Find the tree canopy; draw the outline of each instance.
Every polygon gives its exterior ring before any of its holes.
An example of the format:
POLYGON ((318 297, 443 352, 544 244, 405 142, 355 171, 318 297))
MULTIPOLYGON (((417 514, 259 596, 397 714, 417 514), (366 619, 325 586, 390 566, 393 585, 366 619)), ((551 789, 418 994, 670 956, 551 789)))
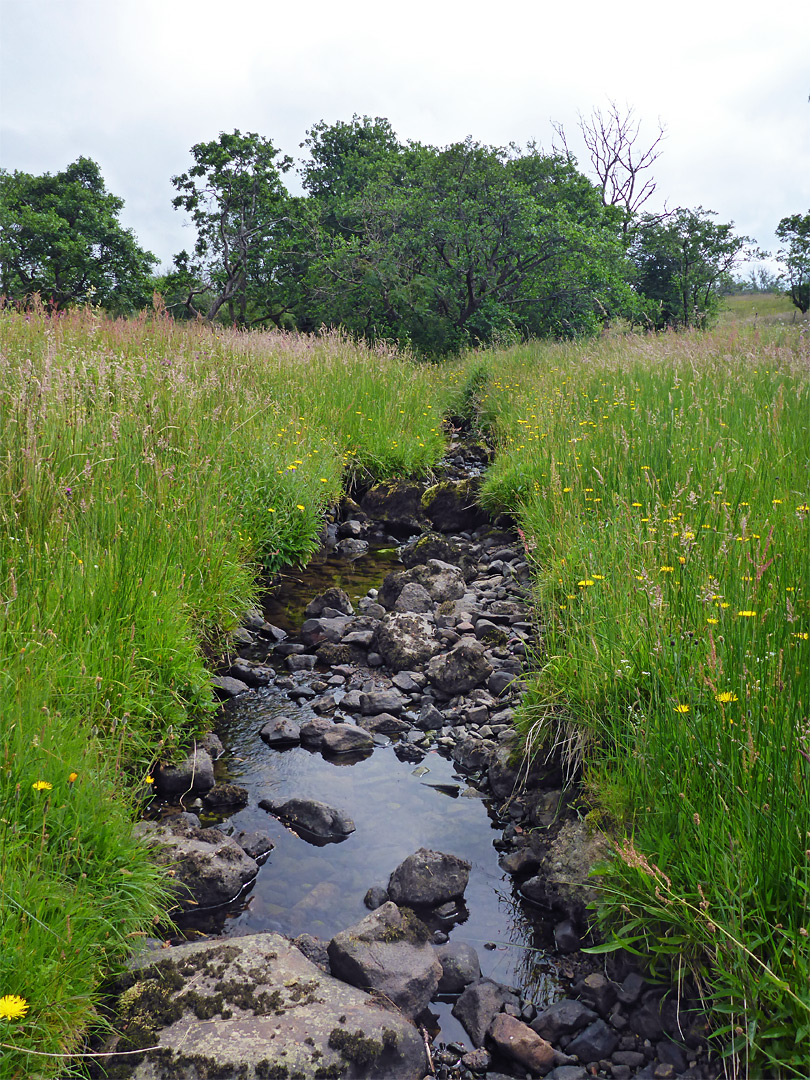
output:
POLYGON ((132 232, 122 226, 118 217, 125 203, 107 190, 98 164, 82 156, 60 173, 35 176, 23 172, 0 170, 0 287, 4 296, 17 302, 37 293, 53 308, 84 300, 124 312, 140 307, 152 296, 150 273, 158 259, 140 248, 132 232))
POLYGON ((786 268, 781 280, 796 307, 804 315, 810 308, 810 211, 804 215, 796 214, 782 218, 776 230, 777 237, 784 246, 779 251, 779 256, 786 268))

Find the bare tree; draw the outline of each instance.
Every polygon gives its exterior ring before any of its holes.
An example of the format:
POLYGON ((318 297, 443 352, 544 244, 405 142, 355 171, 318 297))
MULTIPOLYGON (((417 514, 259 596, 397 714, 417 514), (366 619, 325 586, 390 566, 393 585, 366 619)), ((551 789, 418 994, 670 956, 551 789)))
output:
MULTIPOLYGON (((635 116, 635 110, 628 105, 623 112, 612 99, 606 111, 596 107, 588 118, 579 113, 579 127, 602 193, 602 201, 605 206, 618 206, 623 212, 623 233, 627 233, 632 218, 657 188, 653 176, 643 176, 661 154, 660 144, 665 137, 665 128, 659 120, 657 135, 649 146, 639 144, 641 122, 635 116)), ((571 157, 563 124, 554 122, 552 126, 562 142, 562 152, 571 157)))

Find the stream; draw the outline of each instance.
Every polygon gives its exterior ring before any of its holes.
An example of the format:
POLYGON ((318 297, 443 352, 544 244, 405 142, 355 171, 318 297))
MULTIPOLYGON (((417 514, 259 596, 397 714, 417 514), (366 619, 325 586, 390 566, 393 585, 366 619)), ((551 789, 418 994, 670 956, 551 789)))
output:
MULTIPOLYGON (((496 845, 508 821, 498 817, 495 801, 480 794, 445 755, 431 748, 419 764, 399 759, 393 740, 377 734, 373 751, 327 757, 298 745, 285 750, 270 749, 258 735, 267 720, 292 710, 302 722, 316 715, 305 702, 292 704, 290 691, 273 685, 225 703, 217 730, 226 752, 217 764, 218 781, 238 784, 249 792, 248 806, 225 819, 225 831, 260 831, 275 845, 249 889, 225 909, 184 917, 183 927, 228 936, 273 931, 292 937, 305 933, 326 940, 369 914, 363 898, 371 886, 385 887, 393 869, 420 846, 468 859, 472 868, 464 899, 450 917, 432 920, 431 928, 476 948, 484 975, 516 988, 541 1008, 559 995, 555 959, 546 952, 552 944, 550 924, 544 923, 539 909, 519 896, 510 877, 499 866, 496 845), (261 798, 313 797, 345 812, 353 819, 357 830, 341 843, 309 843, 257 805, 261 798)), ((308 601, 329 586, 343 587, 355 604, 399 564, 396 549, 380 548, 352 562, 335 555, 318 558, 304 571, 288 574, 264 602, 264 618, 295 636, 308 601)), ((465 1038, 464 1030, 450 1012, 451 1001, 432 1003, 433 1035, 446 1043, 465 1038)), ((292 682, 304 678, 283 669, 283 659, 267 657, 292 682)), ((203 822, 214 825, 224 819, 208 815, 203 822)), ((254 650, 252 659, 266 659, 254 650)))

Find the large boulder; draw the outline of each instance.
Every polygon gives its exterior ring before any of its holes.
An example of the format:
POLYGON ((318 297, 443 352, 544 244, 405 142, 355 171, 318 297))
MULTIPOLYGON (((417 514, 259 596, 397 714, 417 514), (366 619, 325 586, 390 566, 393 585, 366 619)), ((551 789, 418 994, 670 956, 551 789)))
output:
POLYGON ((326 608, 331 608, 345 615, 352 615, 354 610, 349 596, 344 590, 337 587, 330 587, 316 597, 308 604, 305 613, 309 618, 318 618, 326 608))
POLYGON ((291 798, 286 800, 261 799, 259 803, 259 807, 277 817, 290 826, 305 839, 321 842, 341 842, 356 829, 352 819, 342 811, 329 806, 319 801, 302 798, 291 798))
POLYGON ((520 891, 530 900, 548 907, 555 907, 577 916, 598 899, 599 888, 589 876, 594 865, 608 858, 611 847, 608 838, 584 821, 570 820, 564 823, 541 857, 537 874, 523 883, 520 891))
POLYGON ((360 988, 377 991, 396 1005, 406 1017, 413 1018, 423 1010, 435 994, 442 974, 442 968, 431 942, 431 933, 410 910, 400 910, 394 903, 386 902, 354 926, 336 935, 329 944, 328 953, 332 974, 360 988))
POLYGON ((456 856, 421 848, 406 858, 390 875, 387 891, 393 903, 411 906, 436 906, 463 896, 468 882, 471 863, 456 856))
POLYGON ((425 601, 425 595, 434 604, 458 600, 466 594, 466 582, 462 570, 456 566, 438 559, 430 559, 425 563, 416 565, 405 571, 393 571, 386 576, 379 591, 378 599, 382 606, 391 609, 413 611, 429 609, 412 604, 422 605, 425 601), (401 603, 404 597, 408 598, 406 603, 401 603))
POLYGON ((267 933, 183 945, 138 959, 122 981, 116 1002, 116 1032, 103 1049, 122 1052, 145 1046, 159 1047, 142 1055, 108 1059, 112 1075, 140 1080, 198 1080, 203 1077, 279 1077, 390 1078, 394 1080, 421 1080, 427 1070, 424 1043, 416 1028, 399 1013, 323 971, 282 935, 267 933))
POLYGON ((487 516, 477 501, 481 485, 480 476, 460 481, 444 481, 427 489, 421 498, 421 508, 435 529, 441 532, 456 532, 474 529, 487 521, 487 516))
POLYGON ((337 754, 352 753, 369 750, 373 747, 373 739, 369 732, 357 726, 347 723, 335 723, 324 733, 321 743, 321 750, 328 754, 337 754))
POLYGON ((258 871, 258 865, 232 838, 215 828, 202 828, 179 816, 166 819, 162 822, 138 822, 133 831, 153 848, 153 857, 158 864, 167 868, 166 884, 176 897, 179 907, 184 910, 221 905, 235 898, 246 884, 254 879, 258 871))
POLYGON ((426 523, 421 506, 422 489, 420 485, 408 481, 393 480, 380 483, 370 488, 362 498, 360 504, 363 511, 372 519, 384 522, 389 529, 409 529, 421 532, 426 523))
POLYGON ((460 640, 445 654, 434 656, 428 664, 426 671, 429 681, 441 693, 449 697, 465 693, 486 682, 493 669, 485 654, 485 649, 482 643, 471 638, 465 637, 460 640))
POLYGON ((439 651, 440 645, 435 636, 434 626, 423 614, 397 613, 387 614, 379 623, 376 629, 372 647, 380 655, 387 666, 394 671, 418 669, 439 651))
POLYGON ((461 1022, 475 1047, 483 1046, 486 1035, 495 1016, 502 1011, 505 1004, 519 1005, 519 999, 491 979, 482 979, 467 986, 452 1008, 452 1014, 461 1022))
POLYGON ((438 993, 451 994, 461 993, 466 986, 481 978, 479 957, 474 947, 465 942, 456 942, 450 941, 437 947, 436 952, 442 967, 442 975, 438 989, 438 993))

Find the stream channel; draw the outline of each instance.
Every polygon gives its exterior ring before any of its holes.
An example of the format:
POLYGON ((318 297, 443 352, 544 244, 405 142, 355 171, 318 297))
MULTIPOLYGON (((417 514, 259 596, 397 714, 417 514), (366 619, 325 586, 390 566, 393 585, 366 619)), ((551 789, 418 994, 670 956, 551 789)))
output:
MULTIPOLYGON (((307 933, 325 941, 369 914, 363 898, 372 886, 386 887, 390 873, 420 846, 468 859, 472 867, 465 897, 453 916, 430 927, 471 945, 478 951, 483 975, 516 988, 541 1009, 559 995, 550 924, 542 922, 541 910, 519 896, 509 875, 500 869, 495 845, 509 819, 499 817, 495 800, 483 796, 457 773, 454 762, 433 748, 419 764, 398 758, 395 741, 377 734, 373 751, 328 757, 299 746, 280 751, 266 746, 258 734, 268 720, 293 708, 302 722, 315 716, 305 703, 291 704, 297 690, 272 685, 226 702, 216 729, 226 750, 216 766, 218 781, 238 784, 249 792, 248 806, 227 818, 203 815, 204 824, 220 823, 227 832, 260 831, 275 845, 246 892, 226 908, 183 918, 183 929, 228 936, 273 931, 292 937, 307 933), (314 798, 341 809, 353 819, 357 829, 342 842, 317 845, 306 841, 258 806, 260 798, 283 799, 295 796, 314 798)), ((264 619, 286 631, 294 642, 308 602, 331 585, 344 589, 355 604, 400 564, 396 548, 375 549, 352 562, 335 554, 318 556, 304 571, 288 573, 263 602, 264 619)), ((466 1039, 466 1033, 450 1012, 452 1001, 432 1003, 432 1035, 446 1043, 466 1039)), ((290 682, 301 677, 288 671, 269 648, 248 655, 274 665, 290 682)))

